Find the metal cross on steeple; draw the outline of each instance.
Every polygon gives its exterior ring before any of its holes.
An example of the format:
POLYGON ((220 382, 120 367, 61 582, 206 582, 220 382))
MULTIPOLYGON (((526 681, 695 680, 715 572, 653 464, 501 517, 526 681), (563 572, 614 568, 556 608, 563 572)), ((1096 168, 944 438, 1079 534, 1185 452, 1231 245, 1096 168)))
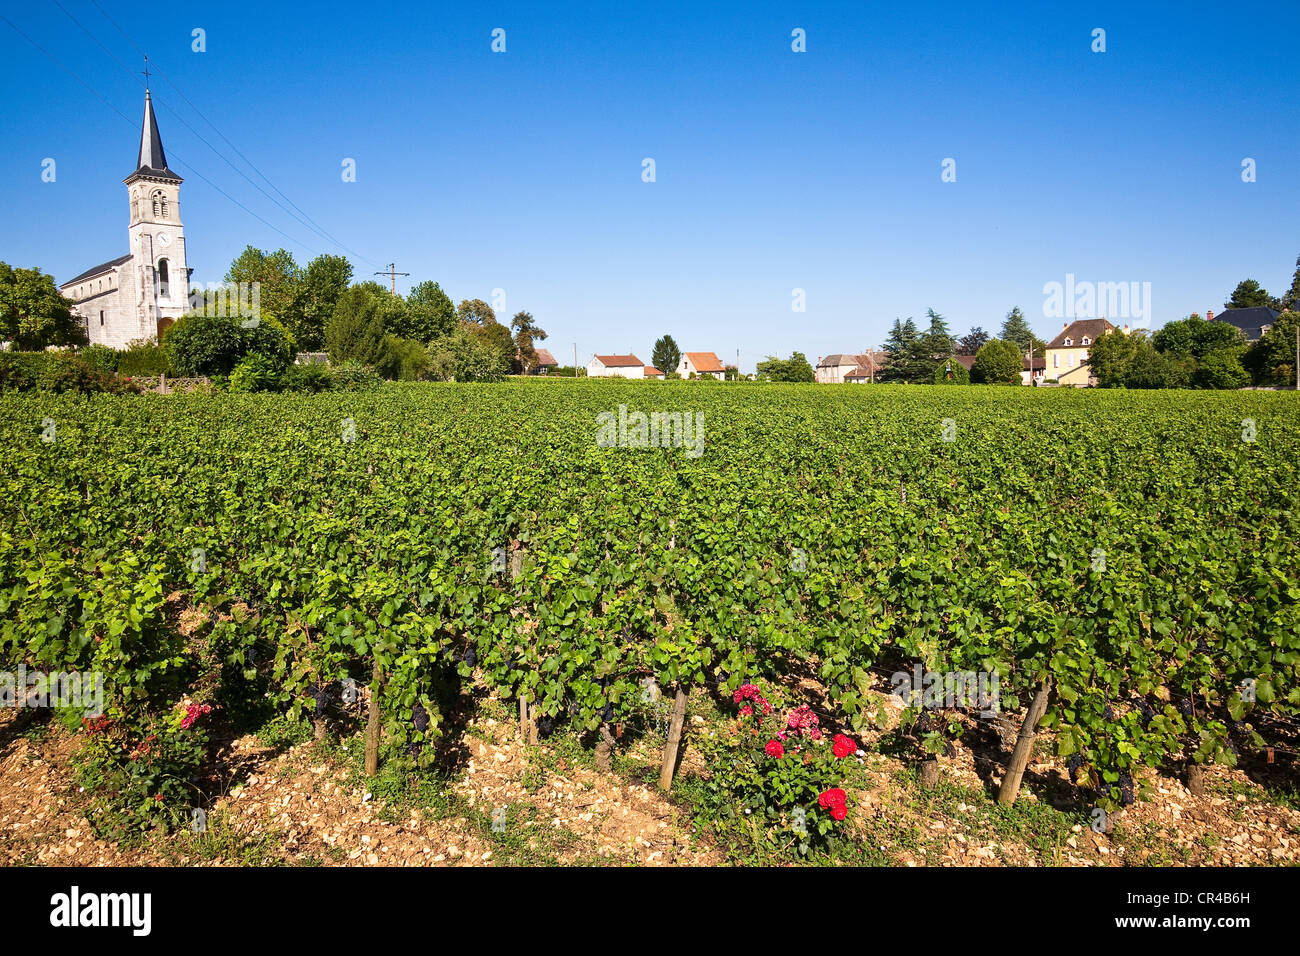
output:
POLYGON ((146 90, 148 93, 149 87, 149 76, 151 75, 148 69, 148 59, 146 54, 144 57, 145 64, 145 68, 142 72, 146 80, 146 90))

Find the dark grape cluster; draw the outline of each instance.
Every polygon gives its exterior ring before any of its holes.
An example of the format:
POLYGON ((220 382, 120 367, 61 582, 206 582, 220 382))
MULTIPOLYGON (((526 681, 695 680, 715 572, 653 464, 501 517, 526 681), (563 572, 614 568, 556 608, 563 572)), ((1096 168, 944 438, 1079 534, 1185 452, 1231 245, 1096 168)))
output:
POLYGON ((1134 801, 1134 791, 1132 778, 1127 774, 1122 774, 1119 778, 1119 784, 1121 792, 1121 803, 1125 806, 1131 805, 1134 801))
POLYGON ((477 662, 477 655, 474 647, 469 647, 464 653, 462 657, 463 662, 473 668, 477 662))
POLYGON ((1137 707, 1142 718, 1144 727, 1149 726, 1155 715, 1155 711, 1144 698, 1138 701, 1137 707))
POLYGON ((326 683, 319 683, 313 687, 309 687, 308 691, 308 695, 314 699, 315 703, 314 717, 318 719, 324 718, 331 700, 330 686, 326 683))
POLYGON ((1103 718, 1108 721, 1115 721, 1115 713, 1111 705, 1107 704, 1103 711, 1103 718))
POLYGON ((422 733, 427 731, 430 722, 428 712, 418 701, 412 708, 411 720, 415 730, 422 733))
POLYGON ((1191 717, 1193 712, 1191 697, 1188 697, 1179 704, 1179 709, 1184 717, 1191 717))
POLYGON ((1078 781, 1078 773, 1083 761, 1082 753, 1076 752, 1068 762, 1067 767, 1069 778, 1072 784, 1077 785, 1078 781))
POLYGON ((607 704, 601 715, 603 721, 607 723, 613 721, 615 716, 615 711, 612 704, 607 704))
POLYGON ((1205 655, 1209 655, 1210 651, 1209 647, 1203 635, 1202 637, 1198 637, 1196 648, 1198 654, 1205 655))
POLYGON ((549 736, 553 731, 555 726, 555 722, 553 718, 549 716, 543 716, 538 719, 537 724, 539 735, 544 738, 549 736))

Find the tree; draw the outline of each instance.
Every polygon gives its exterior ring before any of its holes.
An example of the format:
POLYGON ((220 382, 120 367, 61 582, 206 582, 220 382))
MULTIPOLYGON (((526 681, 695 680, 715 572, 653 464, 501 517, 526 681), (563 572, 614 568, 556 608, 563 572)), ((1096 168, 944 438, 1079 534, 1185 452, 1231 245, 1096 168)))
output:
POLYGON ((1000 385, 1020 385, 1023 366, 1021 347, 1017 342, 995 339, 984 344, 976 355, 971 374, 971 380, 979 384, 1000 385))
POLYGON ((457 328, 457 313, 451 298, 442 290, 438 283, 426 280, 414 286, 405 300, 412 315, 410 321, 412 337, 426 344, 436 339, 450 335, 457 328))
POLYGON ((22 269, 0 262, 0 340, 11 341, 16 349, 39 350, 51 345, 80 345, 87 341, 84 325, 72 311, 73 303, 58 292, 52 276, 42 273, 39 268, 22 269))
POLYGON ((973 328, 964 336, 957 341, 956 355, 972 356, 978 353, 980 347, 990 340, 990 336, 979 326, 973 328))
POLYGON ((322 254, 309 262, 302 277, 298 307, 295 314, 284 317, 300 348, 305 351, 318 351, 324 346, 324 326, 334 312, 339 299, 348 287, 353 275, 353 266, 344 256, 322 254))
POLYGON ((999 336, 1002 340, 1015 342, 1023 352, 1032 347, 1032 356, 1041 356, 1045 354, 1045 342, 1036 336, 1024 316, 1019 307, 1013 307, 1004 320, 999 336))
POLYGON ((229 375, 242 360, 251 355, 261 355, 271 369, 277 373, 289 365, 292 351, 291 336, 279 321, 270 316, 263 316, 256 326, 247 327, 239 317, 199 311, 185 315, 165 331, 162 343, 170 353, 172 364, 182 376, 229 375))
POLYGON ((1300 257, 1298 257, 1291 287, 1282 297, 1279 308, 1282 311, 1300 311, 1300 257))
POLYGON ((1244 344, 1244 340, 1239 329, 1227 322, 1208 322, 1198 314, 1192 314, 1186 318, 1168 323, 1155 333, 1152 342, 1157 350, 1170 356, 1182 358, 1192 357, 1199 358, 1210 352, 1230 348, 1244 344))
POLYGON ((675 373, 681 358, 681 354, 676 342, 671 335, 664 335, 655 342, 652 352, 652 365, 667 374, 675 373))
POLYGON ((1280 303, 1263 289, 1255 279, 1245 279, 1238 284, 1230 298, 1225 304, 1225 309, 1262 307, 1279 309, 1280 303))
POLYGON ((1190 379, 1190 361, 1181 361, 1160 353, 1145 336, 1133 335, 1135 350, 1124 377, 1124 387, 1132 389, 1186 388, 1190 379))
POLYGON ((923 341, 921 350, 925 358, 933 362, 937 362, 953 354, 955 347, 955 342, 949 331, 947 324, 943 316, 936 312, 931 308, 927 308, 927 314, 930 321, 928 329, 922 337, 923 341))
POLYGON ((246 247, 232 263, 225 277, 227 283, 259 283, 259 307, 279 319, 291 332, 302 326, 302 274, 292 255, 283 248, 269 253, 251 246, 246 247))
POLYGON ((457 317, 463 322, 469 322, 482 326, 497 324, 494 310, 489 304, 480 299, 462 300, 457 307, 457 317))
POLYGON ((782 360, 775 356, 769 356, 767 360, 758 363, 756 367, 757 377, 761 380, 790 383, 810 383, 815 381, 815 371, 804 354, 796 351, 788 360, 782 360))
POLYGON ((509 365, 504 364, 500 351, 462 327, 450 335, 439 340, 429 350, 429 371, 432 377, 445 381, 471 382, 500 381, 509 365))
POLYGON ((521 311, 512 318, 510 326, 514 331, 515 356, 519 366, 518 371, 528 375, 537 367, 538 357, 534 344, 534 340, 541 341, 547 339, 547 333, 535 324, 533 316, 525 311, 521 311))
POLYGON ((1196 388, 1211 389, 1240 389, 1250 384, 1250 376, 1243 366, 1241 359, 1244 348, 1229 348, 1210 352, 1201 358, 1192 376, 1191 382, 1196 388))
POLYGON ((1243 364, 1251 375, 1254 384, 1263 386, 1295 384, 1296 343, 1297 329, 1300 324, 1300 312, 1288 311, 1282 313, 1274 322, 1271 328, 1257 341, 1250 346, 1244 357, 1243 364))
POLYGON ((332 364, 340 364, 349 360, 372 366, 380 359, 386 332, 381 306, 382 298, 389 297, 390 293, 382 288, 378 296, 369 286, 375 283, 364 283, 350 287, 341 295, 333 315, 327 323, 324 332, 325 343, 332 364))
POLYGON ((1138 342, 1141 336, 1136 333, 1126 336, 1121 329, 1113 329, 1098 336, 1091 346, 1088 359, 1092 376, 1096 378, 1099 387, 1108 388, 1123 387, 1126 383, 1129 370, 1138 349, 1138 342))
POLYGON ((884 351, 890 356, 880 375, 883 381, 919 384, 932 382, 936 363, 929 350, 929 337, 920 333, 911 317, 906 320, 896 320, 884 345, 884 351))

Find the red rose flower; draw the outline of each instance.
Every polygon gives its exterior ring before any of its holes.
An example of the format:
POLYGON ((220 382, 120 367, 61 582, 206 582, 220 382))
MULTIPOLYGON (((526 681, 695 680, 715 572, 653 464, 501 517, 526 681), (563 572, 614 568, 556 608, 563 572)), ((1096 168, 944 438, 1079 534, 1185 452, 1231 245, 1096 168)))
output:
POLYGON ((765 748, 766 753, 770 756, 779 759, 784 756, 784 746, 777 740, 773 739, 768 742, 765 748))
POLYGON ((836 758, 843 758, 856 752, 857 747, 854 741, 842 734, 836 734, 833 740, 833 752, 836 758))
POLYGON ((819 797, 819 805, 824 809, 828 809, 833 819, 840 821, 844 820, 847 814, 847 796, 844 790, 837 788, 830 788, 822 793, 819 797))

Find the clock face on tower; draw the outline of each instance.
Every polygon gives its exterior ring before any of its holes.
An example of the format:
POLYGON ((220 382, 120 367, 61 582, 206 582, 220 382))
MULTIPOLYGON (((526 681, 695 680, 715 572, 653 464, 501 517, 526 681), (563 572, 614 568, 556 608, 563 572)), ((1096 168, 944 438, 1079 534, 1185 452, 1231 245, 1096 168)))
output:
POLYGON ((170 234, 163 232, 157 234, 157 240, 163 247, 169 246, 171 242, 170 234))

